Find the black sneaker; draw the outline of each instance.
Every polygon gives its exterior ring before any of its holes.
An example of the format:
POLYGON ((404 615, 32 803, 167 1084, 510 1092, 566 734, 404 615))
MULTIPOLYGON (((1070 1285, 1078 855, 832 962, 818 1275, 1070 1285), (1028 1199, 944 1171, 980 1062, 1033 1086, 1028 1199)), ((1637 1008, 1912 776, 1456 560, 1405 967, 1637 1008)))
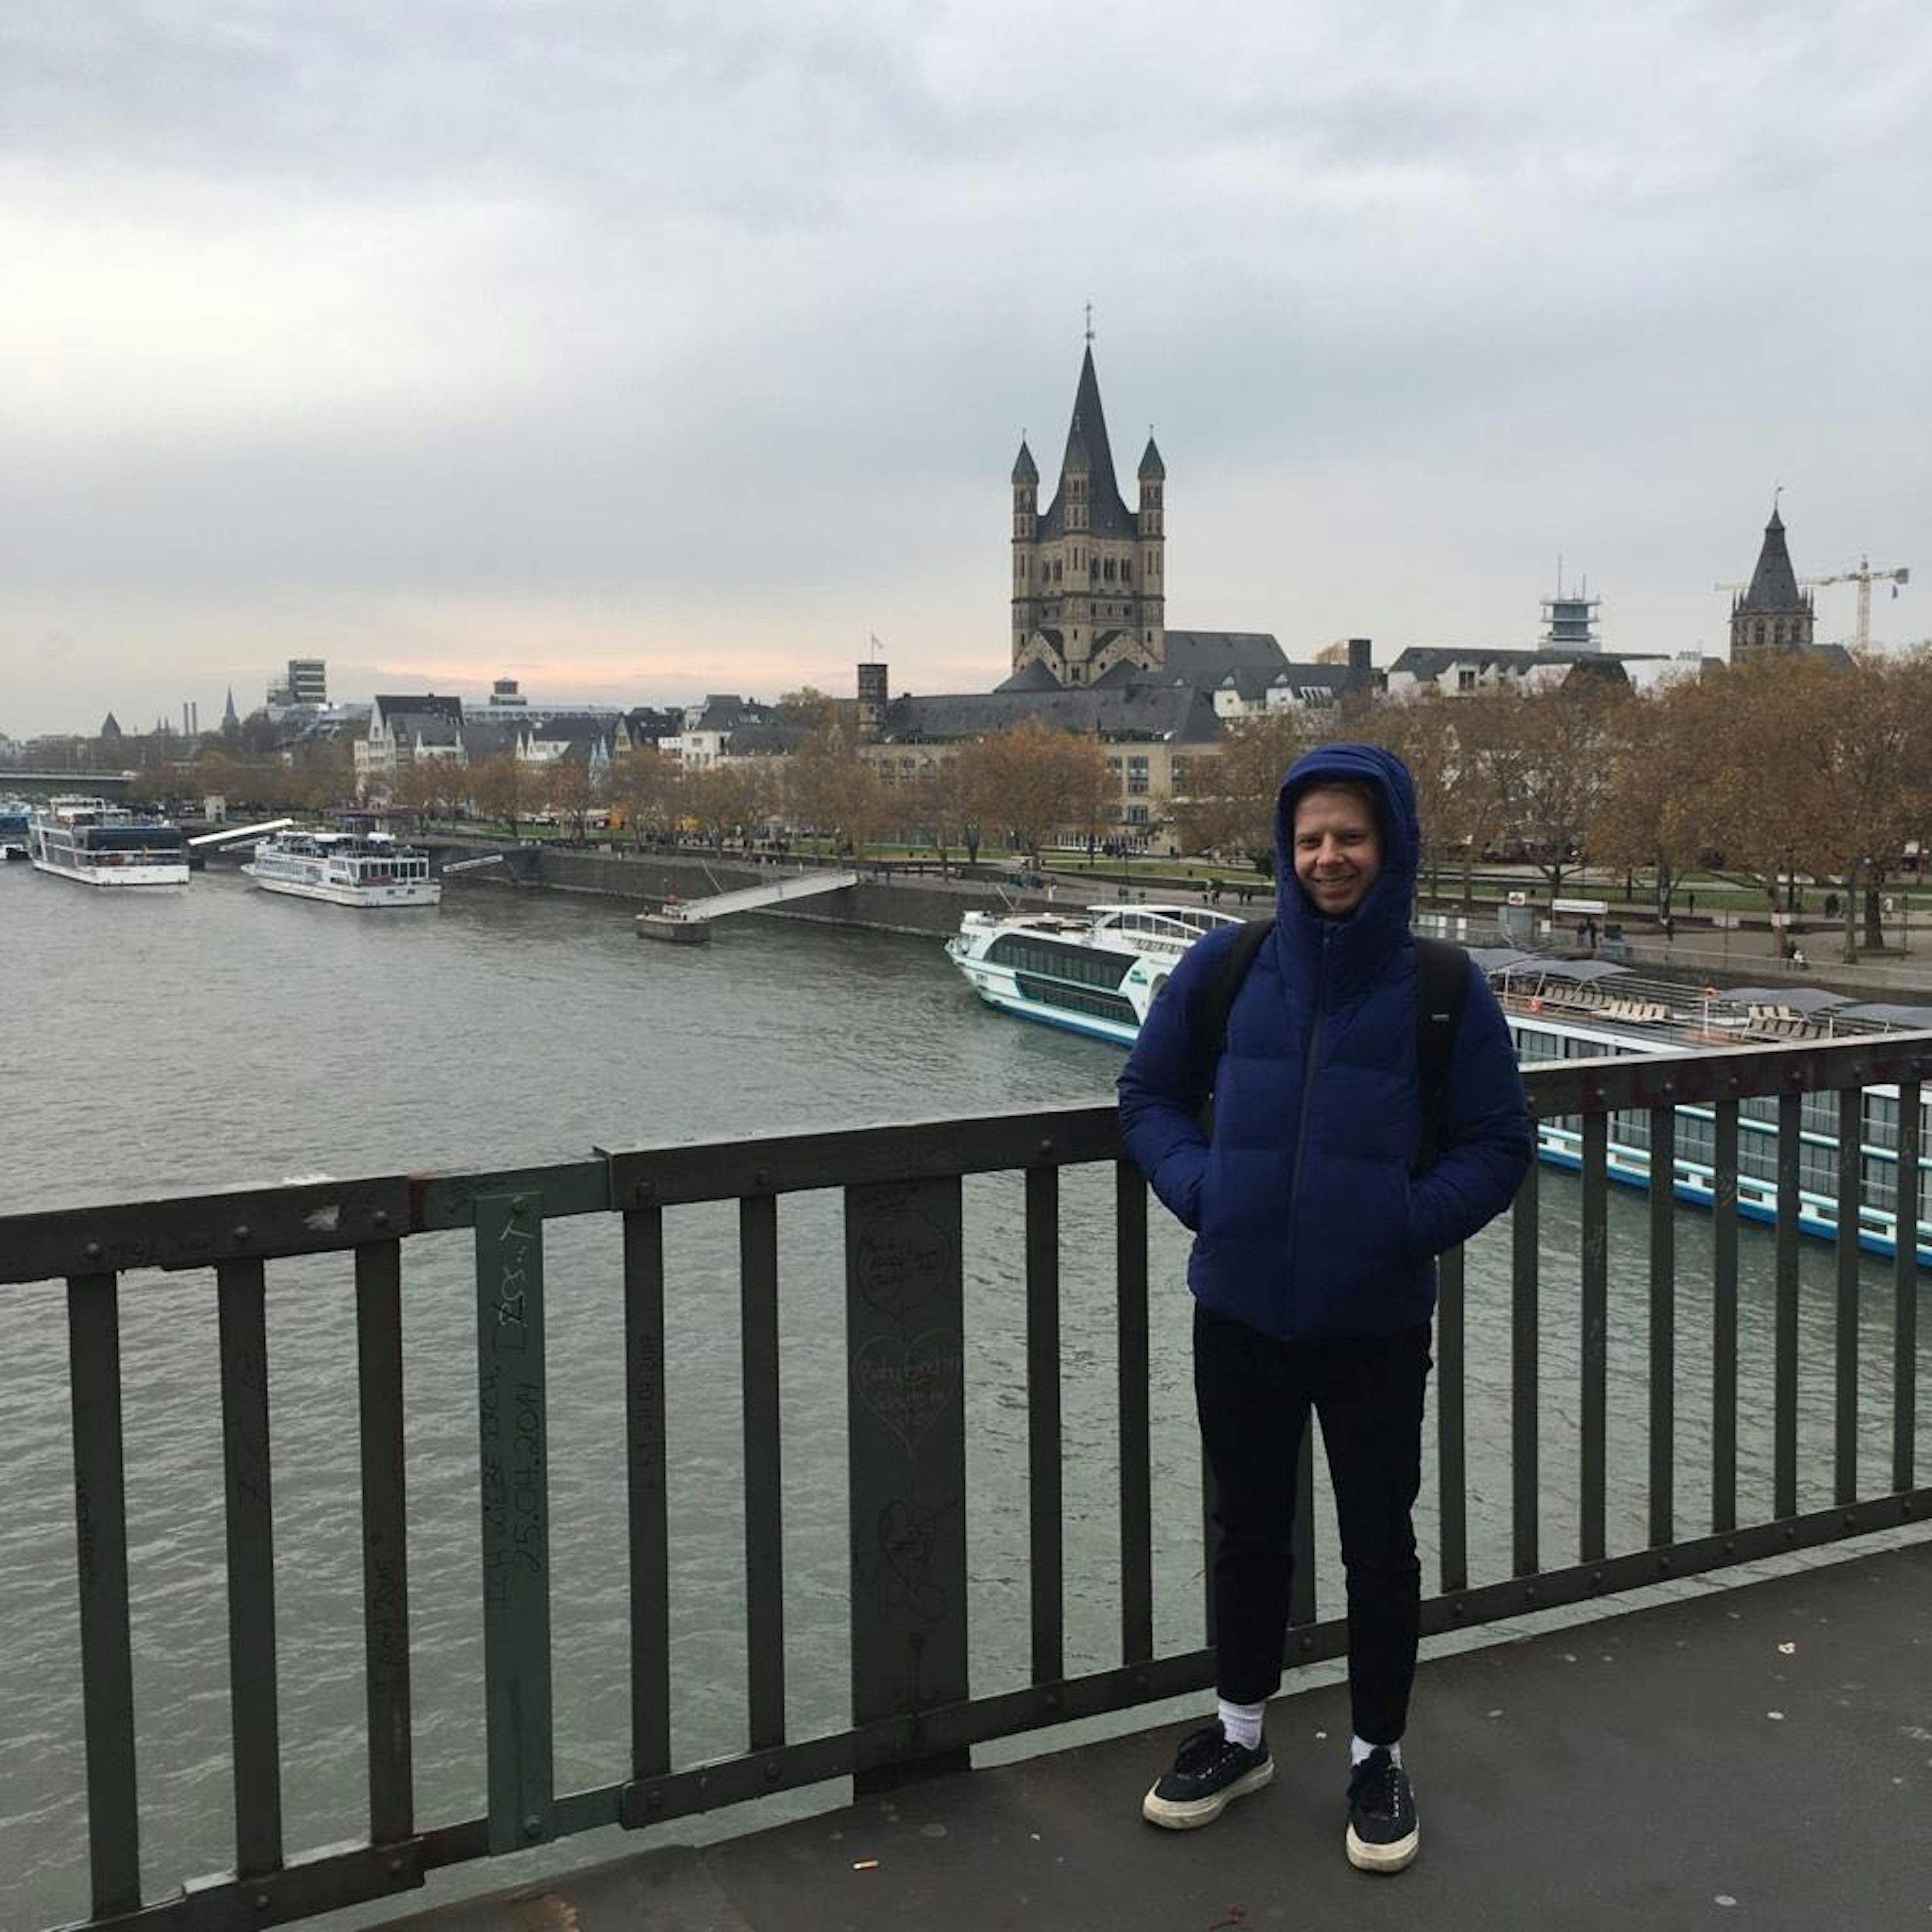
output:
POLYGON ((1272 1779, 1273 1766, 1264 1738, 1254 1750, 1229 1741, 1217 1721, 1188 1737, 1180 1747, 1172 1767, 1150 1790, 1143 1802, 1143 1816, 1149 1822, 1171 1829, 1192 1829, 1214 1822, 1232 1799, 1262 1788, 1272 1779))
POLYGON ((1346 1841, 1348 1862, 1358 1870, 1391 1874, 1405 1869, 1414 1859, 1419 1848, 1419 1824, 1409 1779, 1386 1748, 1378 1747, 1352 1770, 1348 1787, 1349 1817, 1346 1841))

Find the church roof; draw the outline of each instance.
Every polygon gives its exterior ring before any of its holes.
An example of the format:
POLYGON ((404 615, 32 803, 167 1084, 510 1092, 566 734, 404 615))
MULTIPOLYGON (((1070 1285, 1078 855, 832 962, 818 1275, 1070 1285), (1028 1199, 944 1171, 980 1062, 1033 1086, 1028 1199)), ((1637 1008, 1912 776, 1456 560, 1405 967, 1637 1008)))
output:
POLYGON ((1786 547, 1785 527, 1774 503, 1751 583, 1739 609, 1745 613, 1785 612, 1803 608, 1804 604, 1786 547))
POLYGON ((891 702, 884 719, 880 738, 888 742, 948 742, 988 736, 1030 717, 1052 727, 1124 741, 1210 743, 1218 736, 1219 722, 1207 694, 1185 686, 1140 685, 1112 688, 1093 686, 927 697, 904 696, 891 702))
POLYGON ((1131 536, 1137 532, 1136 519, 1120 496, 1090 345, 1084 351, 1059 484, 1053 501, 1041 520, 1038 533, 1043 538, 1063 535, 1066 478, 1070 474, 1084 473, 1088 476, 1088 531, 1097 536, 1131 536))
POLYGON ((1143 480, 1155 481, 1163 480, 1166 476, 1165 466, 1153 436, 1150 433, 1137 474, 1143 480))
POLYGON ((1273 672, 1285 668, 1288 660, 1273 634, 1168 629, 1165 633, 1165 656, 1160 676, 1166 681, 1208 687, 1220 684, 1230 673, 1255 670, 1273 672))
MULTIPOLYGON (((1058 689, 1060 684, 1050 670, 1036 658, 1030 660, 996 687, 998 693, 1058 689)), ((1057 646, 1058 641, 1057 634, 1049 634, 1057 646)))
POLYGON ((1014 484, 1037 484, 1039 473, 1026 440, 1023 437, 1012 473, 1011 480, 1014 484))

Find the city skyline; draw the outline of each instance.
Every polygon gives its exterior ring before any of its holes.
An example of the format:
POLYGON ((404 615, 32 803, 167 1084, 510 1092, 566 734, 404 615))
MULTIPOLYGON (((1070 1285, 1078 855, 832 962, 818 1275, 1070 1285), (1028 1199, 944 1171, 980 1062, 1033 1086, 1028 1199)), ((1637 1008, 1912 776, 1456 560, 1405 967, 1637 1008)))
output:
MULTIPOLYGON (((1931 163, 1932 18, 1906 4, 1646 6, 1573 25, 1528 4, 1262 12, 752 8, 647 20, 567 0, 536 16, 437 0, 404 14, 352 0, 244 20, 211 4, 134 22, 44 6, 10 32, 0 169, 10 458, 0 491, 0 729, 16 736, 219 712, 228 686, 245 712, 289 658, 326 658, 332 694, 486 688, 506 675, 541 700, 660 702, 817 685, 844 694, 875 634, 898 692, 986 689, 1009 667, 1008 473, 1021 432, 1057 468, 1090 300, 1100 378, 1120 450, 1154 431, 1167 464, 1170 624, 1270 632, 1299 659, 1346 635, 1372 637, 1378 665, 1414 644, 1532 646, 1558 566, 1602 596, 1606 649, 1724 653, 1731 581, 1748 578, 1777 485, 1799 574, 1928 561, 1932 381, 1917 344, 1932 266, 1917 190, 1931 163)), ((1874 600, 1874 637, 1894 645, 1932 636, 1918 587, 1874 600)), ((1850 636, 1855 590, 1818 592, 1818 637, 1850 636)))

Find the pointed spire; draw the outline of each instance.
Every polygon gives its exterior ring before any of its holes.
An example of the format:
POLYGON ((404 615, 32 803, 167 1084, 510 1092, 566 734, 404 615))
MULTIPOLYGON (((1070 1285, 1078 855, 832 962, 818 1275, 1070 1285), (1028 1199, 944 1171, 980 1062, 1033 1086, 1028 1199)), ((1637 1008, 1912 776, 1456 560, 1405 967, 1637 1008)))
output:
POLYGON ((1773 508, 1751 583, 1738 608, 1747 612, 1790 612, 1802 608, 1803 602, 1786 544, 1786 535, 1774 494, 1773 508))
POLYGON ((235 706, 232 686, 227 688, 226 706, 223 721, 224 729, 232 726, 238 726, 239 719, 235 706))
POLYGON ((1057 535, 1061 528, 1066 478, 1072 475, 1088 478, 1084 494, 1085 527, 1095 535, 1130 535, 1136 522, 1120 495, 1090 345, 1084 349, 1061 470, 1060 488, 1042 526, 1042 536, 1057 535))
POLYGON ((1150 430, 1149 438, 1138 467, 1138 476, 1143 482, 1161 481, 1165 479, 1165 466, 1150 430))
POLYGON ((1014 485, 1037 484, 1039 473, 1024 434, 1010 478, 1014 485))

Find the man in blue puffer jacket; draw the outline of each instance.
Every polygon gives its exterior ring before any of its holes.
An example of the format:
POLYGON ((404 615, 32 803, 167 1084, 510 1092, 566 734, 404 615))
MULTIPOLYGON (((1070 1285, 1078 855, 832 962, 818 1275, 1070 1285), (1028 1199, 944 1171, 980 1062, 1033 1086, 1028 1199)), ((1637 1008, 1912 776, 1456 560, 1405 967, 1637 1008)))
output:
POLYGON ((1232 1003, 1218 1063, 1204 1065, 1200 1018, 1239 928, 1216 928, 1189 950, 1154 1004, 1118 1084, 1125 1144, 1164 1203, 1196 1235, 1190 1258, 1196 1399, 1204 1448, 1216 1480, 1217 1722, 1190 1737, 1142 1805, 1150 1822, 1176 1829, 1203 1825, 1273 1774, 1262 1724, 1265 1702, 1279 1688, 1290 1597, 1295 1469, 1311 1407, 1318 1416, 1333 1480, 1346 1574, 1352 1726, 1347 1856, 1361 1870, 1400 1871, 1415 1857, 1420 1832, 1400 1747, 1416 1661, 1420 1590, 1411 1510, 1418 1493, 1436 1255, 1470 1237, 1510 1204, 1533 1154, 1533 1131, 1502 1012, 1474 962, 1432 1120, 1426 1122, 1418 1044, 1418 953, 1408 928, 1420 844, 1412 780, 1400 760, 1378 746, 1338 742, 1299 758, 1283 780, 1276 812, 1277 920, 1232 1003), (1213 1140, 1202 1132, 1202 1107, 1212 1093, 1213 1140))

